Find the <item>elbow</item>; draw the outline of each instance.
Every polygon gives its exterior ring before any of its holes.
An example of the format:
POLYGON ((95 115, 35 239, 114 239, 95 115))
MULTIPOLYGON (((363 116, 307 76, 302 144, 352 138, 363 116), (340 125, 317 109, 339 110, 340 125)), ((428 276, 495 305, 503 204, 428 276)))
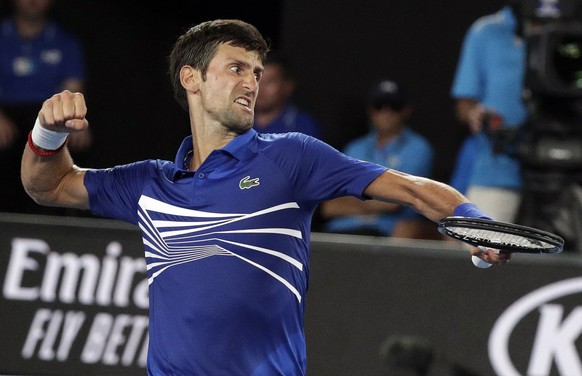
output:
POLYGON ((56 206, 55 204, 56 200, 53 198, 56 197, 49 192, 45 192, 32 189, 31 187, 24 184, 24 190, 33 201, 39 205, 44 206, 56 206))
POLYGON ((22 182, 23 188, 26 193, 34 202, 42 206, 58 206, 58 189, 47 189, 43 184, 39 184, 35 183, 34 179, 25 175, 22 175, 22 182))

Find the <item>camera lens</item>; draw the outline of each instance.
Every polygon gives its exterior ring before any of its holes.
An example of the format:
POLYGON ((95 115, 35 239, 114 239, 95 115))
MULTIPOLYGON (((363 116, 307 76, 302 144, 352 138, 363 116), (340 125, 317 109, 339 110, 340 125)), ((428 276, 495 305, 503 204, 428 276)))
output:
POLYGON ((553 65, 557 77, 565 87, 572 89, 582 89, 582 36, 573 36, 564 35, 558 36, 553 53, 553 65))

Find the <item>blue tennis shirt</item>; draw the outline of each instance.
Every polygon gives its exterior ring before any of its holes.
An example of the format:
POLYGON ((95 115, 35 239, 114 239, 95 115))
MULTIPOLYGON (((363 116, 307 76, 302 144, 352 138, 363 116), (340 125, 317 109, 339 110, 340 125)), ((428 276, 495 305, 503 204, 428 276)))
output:
POLYGON ((107 169, 88 170, 85 177, 92 212, 96 215, 124 220, 138 225, 142 232, 149 281, 150 309, 148 375, 304 375, 306 371, 306 349, 303 325, 306 292, 308 287, 310 226, 312 215, 319 202, 345 195, 361 197, 365 188, 387 168, 349 157, 317 139, 300 133, 260 134, 251 129, 233 140, 222 149, 213 151, 196 172, 185 168, 192 149, 192 139, 188 136, 182 143, 175 161, 149 160, 107 169))

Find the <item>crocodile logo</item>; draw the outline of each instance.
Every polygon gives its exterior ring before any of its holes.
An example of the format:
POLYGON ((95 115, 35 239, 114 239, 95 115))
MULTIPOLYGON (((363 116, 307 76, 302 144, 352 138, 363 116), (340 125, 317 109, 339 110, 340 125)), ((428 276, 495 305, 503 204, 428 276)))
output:
POLYGON ((245 189, 249 189, 256 186, 260 185, 259 178, 256 178, 250 179, 250 176, 247 176, 242 179, 241 179, 239 183, 239 187, 241 190, 245 189))

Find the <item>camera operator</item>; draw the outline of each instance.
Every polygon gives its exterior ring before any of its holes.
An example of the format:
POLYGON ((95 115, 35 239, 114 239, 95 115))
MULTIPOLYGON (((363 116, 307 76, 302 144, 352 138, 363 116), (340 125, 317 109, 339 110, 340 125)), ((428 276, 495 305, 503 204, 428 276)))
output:
POLYGON ((496 13, 484 16, 474 22, 465 35, 451 91, 451 95, 455 101, 457 118, 462 123, 468 125, 471 136, 465 141, 472 146, 460 148, 464 152, 458 156, 460 169, 454 171, 451 184, 459 188, 457 182, 462 180, 466 190, 465 194, 497 220, 509 222, 515 221, 520 204, 522 183, 519 159, 504 148, 497 148, 491 135, 495 133, 492 127, 502 124, 504 128, 517 129, 523 125, 527 117, 527 110, 522 98, 524 83, 526 50, 520 20, 521 1, 512 0, 496 13))
POLYGON ((557 233, 566 239, 567 250, 582 252, 582 66, 582 33, 581 0, 523 0, 522 16, 527 45, 527 53, 524 97, 528 112, 528 118, 523 128, 519 149, 524 184, 522 209, 520 215, 521 223, 557 233))

